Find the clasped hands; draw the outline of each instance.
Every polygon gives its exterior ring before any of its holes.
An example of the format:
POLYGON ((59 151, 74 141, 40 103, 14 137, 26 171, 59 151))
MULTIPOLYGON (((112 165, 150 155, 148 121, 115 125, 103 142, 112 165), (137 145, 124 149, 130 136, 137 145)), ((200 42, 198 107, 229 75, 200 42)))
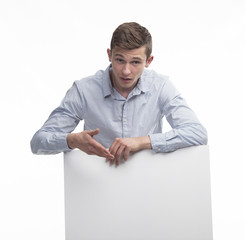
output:
POLYGON ((111 165, 115 164, 117 166, 119 165, 121 157, 123 157, 124 161, 127 161, 129 156, 130 152, 136 152, 143 149, 151 148, 151 144, 149 136, 140 137, 124 138, 116 138, 108 150, 94 139, 93 136, 99 134, 99 129, 94 130, 86 130, 82 132, 78 133, 74 133, 68 134, 67 139, 67 143, 70 149, 77 148, 83 151, 89 155, 96 155, 105 158, 111 165))

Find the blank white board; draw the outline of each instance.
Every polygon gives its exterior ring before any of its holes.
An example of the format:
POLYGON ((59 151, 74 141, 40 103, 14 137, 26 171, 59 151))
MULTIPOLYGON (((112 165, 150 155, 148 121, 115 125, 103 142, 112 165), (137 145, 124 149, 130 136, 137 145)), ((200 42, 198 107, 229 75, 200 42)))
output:
POLYGON ((66 240, 212 240, 212 232, 211 198, 210 181, 209 154, 208 145, 181 149, 171 153, 155 153, 151 150, 145 150, 131 155, 128 161, 116 167, 108 165, 102 157, 88 155, 78 149, 64 154, 65 200, 65 210, 66 240))

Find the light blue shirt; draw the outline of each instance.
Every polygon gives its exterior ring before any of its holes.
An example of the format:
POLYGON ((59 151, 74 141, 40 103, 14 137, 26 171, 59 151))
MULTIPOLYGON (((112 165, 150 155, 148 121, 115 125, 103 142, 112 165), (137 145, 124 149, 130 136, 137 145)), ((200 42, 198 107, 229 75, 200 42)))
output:
POLYGON ((192 110, 188 107, 186 103, 167 76, 161 75, 152 70, 145 69, 136 87, 132 90, 127 99, 120 95, 113 87, 111 83, 109 74, 110 66, 104 71, 100 70, 94 75, 74 82, 73 86, 69 89, 60 105, 51 114, 40 130, 36 132, 31 141, 31 148, 33 153, 40 154, 52 154, 71 150, 67 144, 67 135, 73 131, 81 120, 84 120, 84 129, 89 130, 100 129, 99 134, 93 137, 106 148, 109 148, 115 138, 121 138, 145 136, 149 135, 152 145, 152 149, 156 152, 170 152, 182 148, 195 145, 207 144, 207 133, 205 129, 201 124, 192 110), (162 133, 162 118, 165 116, 172 128, 172 131, 162 133))

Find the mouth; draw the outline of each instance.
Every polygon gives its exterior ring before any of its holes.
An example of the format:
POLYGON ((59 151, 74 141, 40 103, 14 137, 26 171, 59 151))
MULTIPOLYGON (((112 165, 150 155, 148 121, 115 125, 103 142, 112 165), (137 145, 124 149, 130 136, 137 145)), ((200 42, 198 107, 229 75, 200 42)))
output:
POLYGON ((125 78, 121 77, 120 79, 124 82, 128 82, 132 80, 131 78, 125 78))

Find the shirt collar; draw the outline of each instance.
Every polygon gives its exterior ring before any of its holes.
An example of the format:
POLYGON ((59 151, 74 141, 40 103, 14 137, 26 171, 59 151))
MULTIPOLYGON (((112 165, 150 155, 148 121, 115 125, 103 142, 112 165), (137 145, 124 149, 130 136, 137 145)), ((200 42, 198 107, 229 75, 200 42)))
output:
POLYGON ((112 94, 113 89, 112 86, 110 78, 110 74, 109 72, 111 68, 111 65, 109 65, 105 71, 103 75, 103 86, 102 84, 103 92, 103 96, 106 97, 112 94))
MULTIPOLYGON (((105 71, 103 77, 103 86, 102 84, 103 92, 103 96, 106 97, 112 94, 113 90, 112 84, 110 78, 110 70, 112 66, 110 64, 105 71)), ((144 69, 144 70, 135 88, 139 90, 144 93, 148 91, 149 91, 150 87, 150 81, 147 81, 146 75, 148 70, 144 69)))
POLYGON ((144 93, 150 90, 150 81, 148 81, 146 76, 147 74, 148 69, 147 71, 145 68, 139 80, 137 86, 136 84, 136 88, 137 88, 142 92, 144 93))

